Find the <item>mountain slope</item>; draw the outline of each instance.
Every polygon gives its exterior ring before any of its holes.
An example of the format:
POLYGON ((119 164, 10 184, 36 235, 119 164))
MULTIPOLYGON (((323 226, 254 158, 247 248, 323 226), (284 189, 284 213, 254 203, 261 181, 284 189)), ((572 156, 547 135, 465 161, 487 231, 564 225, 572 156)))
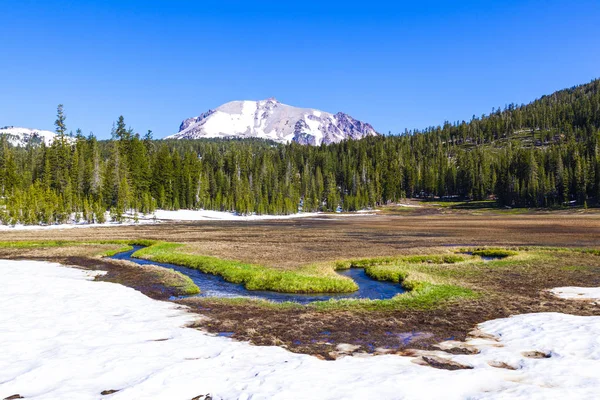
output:
POLYGON ((54 132, 27 128, 10 126, 0 128, 0 136, 5 136, 10 144, 17 147, 25 147, 28 143, 39 144, 43 142, 47 145, 51 145, 57 135, 54 132))
POLYGON ((197 117, 189 118, 183 121, 177 134, 170 136, 164 139, 188 139, 236 137, 243 138, 259 138, 268 139, 282 143, 296 142, 301 144, 316 145, 334 143, 347 139, 360 139, 367 136, 374 136, 378 134, 370 124, 359 121, 344 113, 333 114, 313 109, 295 107, 283 104, 272 98, 267 100, 257 101, 235 101, 224 104, 197 117))

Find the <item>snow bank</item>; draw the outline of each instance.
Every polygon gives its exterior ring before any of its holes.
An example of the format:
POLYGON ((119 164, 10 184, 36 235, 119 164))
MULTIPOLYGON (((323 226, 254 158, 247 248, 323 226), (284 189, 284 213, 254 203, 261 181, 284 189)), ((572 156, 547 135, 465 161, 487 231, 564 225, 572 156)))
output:
POLYGON ((0 231, 31 230, 48 230, 82 228, 87 228, 110 227, 146 224, 155 223, 151 218, 143 219, 140 217, 138 222, 130 221, 120 222, 122 223, 114 222, 108 222, 100 224, 98 223, 84 223, 84 222, 60 224, 46 225, 24 225, 20 224, 12 225, 4 225, 0 224, 0 231))
POLYGON ((455 356, 437 352, 457 362, 475 367, 470 370, 448 371, 415 364, 413 358, 390 355, 369 357, 347 357, 333 361, 324 361, 305 355, 291 353, 279 347, 259 347, 181 327, 195 319, 193 315, 171 303, 155 301, 129 288, 107 282, 91 282, 89 272, 49 263, 24 261, 0 261, 0 280, 3 284, 0 298, 0 399, 17 393, 28 399, 98 399, 103 390, 119 390, 106 399, 187 399, 209 393, 216 399, 375 399, 554 398, 594 398, 600 391, 600 317, 585 317, 551 313, 521 315, 482 323, 479 329, 500 339, 494 340, 473 339, 468 344, 481 350, 480 354, 455 356), (550 358, 527 358, 521 352, 538 351, 548 353, 550 358), (503 362, 517 369, 493 368, 490 362, 503 362))
POLYGON ((322 213, 300 213, 288 215, 241 215, 230 212, 224 212, 208 210, 178 210, 174 211, 160 210, 156 210, 155 214, 146 216, 151 218, 155 215, 157 220, 184 221, 202 221, 211 220, 234 221, 270 220, 281 219, 289 219, 309 217, 313 217, 323 215, 322 213))
POLYGON ((600 288, 586 287, 559 287, 550 290, 551 293, 558 297, 566 299, 587 300, 593 300, 600 299, 600 288))
POLYGON ((409 204, 403 203, 396 203, 396 206, 411 208, 421 208, 424 206, 422 205, 410 203, 409 204))
MULTIPOLYGON (((134 225, 154 223, 162 221, 251 221, 274 220, 284 220, 313 217, 342 217, 365 216, 372 216, 380 210, 362 210, 355 213, 324 213, 320 212, 304 213, 299 213, 288 215, 241 215, 231 212, 224 212, 208 210, 182 210, 173 211, 165 210, 157 210, 152 214, 138 214, 138 222, 134 222, 132 213, 124 215, 129 219, 121 223, 115 222, 108 222, 101 224, 94 223, 92 224, 82 222, 50 225, 24 225, 20 224, 12 225, 4 225, 0 224, 0 231, 13 230, 43 230, 104 227, 134 225)), ((111 218, 107 213, 107 219, 111 218)))

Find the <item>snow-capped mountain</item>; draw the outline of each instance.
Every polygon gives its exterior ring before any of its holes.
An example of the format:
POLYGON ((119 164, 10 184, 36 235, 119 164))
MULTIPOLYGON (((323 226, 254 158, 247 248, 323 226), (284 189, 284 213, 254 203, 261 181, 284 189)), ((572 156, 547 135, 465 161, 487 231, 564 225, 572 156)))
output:
POLYGON ((233 101, 206 112, 197 117, 188 118, 181 123, 178 133, 164 139, 188 139, 236 137, 243 138, 259 138, 268 139, 282 143, 288 143, 292 141, 302 144, 316 145, 333 143, 348 139, 360 139, 367 136, 374 136, 378 134, 370 124, 359 121, 344 113, 333 114, 313 109, 295 107, 280 103, 274 97, 266 100, 256 101, 233 101))
POLYGON ((43 142, 47 145, 51 145, 57 135, 53 132, 44 130, 31 129, 27 128, 10 126, 0 128, 0 136, 7 136, 8 142, 14 146, 23 147, 30 143, 35 144, 39 144, 43 142))

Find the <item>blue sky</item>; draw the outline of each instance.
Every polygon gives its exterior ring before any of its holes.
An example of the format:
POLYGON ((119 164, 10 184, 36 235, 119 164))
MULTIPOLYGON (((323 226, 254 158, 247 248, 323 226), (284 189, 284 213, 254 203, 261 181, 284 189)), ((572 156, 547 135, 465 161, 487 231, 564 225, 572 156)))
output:
POLYGON ((555 90, 587 82, 600 75, 600 1, 489 1, 303 2, 159 1, 54 1, 2 0, 0 6, 0 126, 13 125, 53 130, 57 103, 65 104, 68 128, 108 138, 112 124, 122 113, 128 125, 142 133, 151 128, 158 138, 177 132, 180 121, 231 100, 275 98, 284 103, 332 112, 342 111, 372 124, 380 133, 396 132, 470 118, 511 102, 527 102, 555 90))

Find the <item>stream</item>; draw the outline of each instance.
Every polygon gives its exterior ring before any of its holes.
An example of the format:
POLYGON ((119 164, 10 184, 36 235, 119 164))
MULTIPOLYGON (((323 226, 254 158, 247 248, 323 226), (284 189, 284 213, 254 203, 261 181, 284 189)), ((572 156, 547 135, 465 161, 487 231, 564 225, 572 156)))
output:
POLYGON ((134 246, 133 250, 116 254, 109 258, 130 261, 142 265, 156 265, 177 271, 191 278, 201 291, 200 297, 243 297, 258 298, 278 302, 292 301, 303 304, 318 301, 325 301, 331 299, 343 299, 347 298, 360 299, 389 299, 398 294, 407 291, 398 283, 375 280, 368 277, 363 268, 352 268, 336 272, 341 275, 353 279, 359 287, 357 291, 349 293, 332 293, 310 294, 285 293, 270 291, 259 291, 246 289, 243 284, 238 284, 225 281, 222 277, 202 272, 198 270, 172 264, 162 263, 132 257, 133 253, 143 248, 143 246, 134 246))

